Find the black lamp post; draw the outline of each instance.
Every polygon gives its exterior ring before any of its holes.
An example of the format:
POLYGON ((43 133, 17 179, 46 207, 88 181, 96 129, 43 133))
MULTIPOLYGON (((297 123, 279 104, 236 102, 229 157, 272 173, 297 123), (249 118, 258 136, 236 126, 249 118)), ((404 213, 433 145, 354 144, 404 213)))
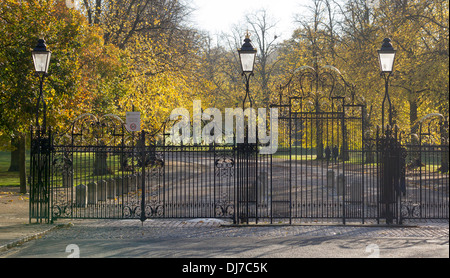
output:
MULTIPOLYGON (((257 176, 256 166, 257 164, 257 154, 256 156, 257 147, 257 143, 250 143, 249 133, 244 131, 245 136, 243 144, 238 144, 237 147, 237 157, 236 155, 238 174, 237 172, 237 200, 236 205, 235 224, 239 221, 248 223, 249 218, 257 216, 257 207, 256 211, 252 211, 250 203, 257 203, 257 197, 251 192, 256 192, 254 186, 256 184, 257 176)), ((247 31, 243 46, 238 51, 242 70, 242 74, 245 78, 246 86, 246 94, 243 103, 243 110, 245 110, 245 103, 248 97, 250 104, 250 109, 254 105, 249 90, 249 84, 250 78, 253 74, 253 73, 257 50, 252 46, 249 34, 247 31)), ((243 129, 248 131, 248 125, 243 129)))
POLYGON ((247 31, 246 37, 242 46, 238 51, 239 56, 242 70, 242 74, 245 78, 246 84, 246 94, 243 103, 243 109, 245 109, 245 103, 248 96, 250 105, 251 108, 253 104, 249 91, 249 85, 250 77, 253 76, 254 67, 256 56, 257 51, 251 43, 250 36, 247 31))
POLYGON ((43 95, 43 82, 48 73, 48 69, 51 56, 51 52, 47 50, 44 39, 39 39, 37 45, 32 51, 32 55, 36 74, 40 79, 40 91, 36 106, 36 129, 38 129, 37 138, 33 138, 31 144, 31 152, 30 167, 31 171, 30 194, 30 224, 32 218, 36 218, 36 220, 42 222, 43 219, 50 221, 49 187, 49 180, 50 174, 48 149, 49 145, 49 138, 42 137, 46 132, 46 104, 43 95), (41 98, 43 103, 43 124, 40 128, 39 121, 39 109, 41 98))
POLYGON ((385 80, 385 95, 382 104, 382 125, 383 133, 385 127, 384 122, 384 118, 385 114, 384 109, 386 100, 388 101, 389 107, 389 124, 392 128, 392 107, 390 98, 389 93, 389 79, 392 74, 394 66, 396 51, 393 47, 389 38, 385 38, 383 41, 383 44, 380 50, 378 50, 381 74, 385 80))
POLYGON ((36 110, 36 127, 40 126, 39 125, 39 105, 42 98, 43 104, 43 127, 45 133, 46 123, 46 104, 43 97, 43 82, 45 77, 48 76, 48 69, 50 62, 51 55, 51 51, 47 50, 44 39, 39 39, 37 44, 35 48, 33 49, 32 54, 36 75, 40 77, 40 92, 37 103, 36 110))
POLYGON ((395 61, 396 51, 393 47, 389 38, 384 38, 382 47, 378 52, 379 57, 381 74, 385 80, 385 95, 382 104, 382 130, 384 135, 385 129, 384 121, 385 113, 384 108, 386 100, 388 101, 389 109, 389 127, 386 131, 386 137, 380 142, 382 167, 381 170, 381 185, 380 189, 381 195, 381 203, 380 205, 382 216, 384 216, 387 224, 392 224, 398 215, 398 206, 400 195, 396 193, 395 189, 399 180, 401 154, 398 142, 396 136, 392 131, 392 107, 388 89, 389 89, 389 77, 392 75, 395 61))

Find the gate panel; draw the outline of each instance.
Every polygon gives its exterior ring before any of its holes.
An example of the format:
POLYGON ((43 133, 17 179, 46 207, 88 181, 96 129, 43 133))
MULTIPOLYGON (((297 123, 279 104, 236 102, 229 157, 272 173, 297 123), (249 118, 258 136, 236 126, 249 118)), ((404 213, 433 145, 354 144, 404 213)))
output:
POLYGON ((80 132, 65 137, 65 144, 54 145, 53 151, 51 183, 52 209, 52 218, 90 218, 113 219, 182 218, 207 218, 220 217, 233 218, 235 203, 235 150, 233 146, 200 145, 196 146, 158 146, 151 137, 142 132, 140 135, 112 133, 118 136, 119 140, 96 140, 102 144, 92 145, 83 137, 88 134, 80 132))
POLYGON ((232 147, 209 145, 199 145, 197 146, 170 146, 158 147, 164 149, 165 166, 164 169, 164 183, 165 187, 164 194, 164 217, 175 218, 196 218, 219 217, 232 217, 234 210, 234 172, 235 162, 232 147))
POLYGON ((214 197, 214 217, 219 217, 232 218, 235 216, 236 200, 236 159, 236 152, 234 146, 220 146, 214 145, 214 182, 215 186, 214 197))
POLYGON ((126 133, 122 121, 114 117, 106 117, 98 119, 92 115, 86 114, 76 119, 71 127, 70 131, 56 138, 53 145, 51 192, 52 192, 52 218, 137 218, 141 216, 140 199, 142 199, 142 160, 137 142, 139 138, 135 135, 126 133))
POLYGON ((291 118, 290 152, 292 185, 291 189, 292 209, 292 218, 310 218, 314 219, 323 218, 344 218, 345 174, 344 164, 340 163, 342 152, 344 146, 343 141, 344 115, 342 110, 343 99, 337 98, 330 99, 328 103, 318 104, 315 99, 301 98, 291 98, 291 118))
POLYGON ((435 146, 406 145, 406 162, 405 175, 401 181, 401 204, 400 211, 402 219, 449 219, 449 174, 447 169, 446 173, 442 171, 442 159, 445 159, 445 155, 449 153, 449 145, 435 146), (414 159, 420 154, 421 158, 420 165, 414 165, 414 159))
POLYGON ((51 173, 51 158, 52 154, 51 141, 51 131, 39 129, 31 129, 31 144, 30 167, 30 175, 31 179, 30 184, 30 193, 29 218, 30 224, 33 218, 35 221, 39 223, 51 221, 50 209, 51 203, 50 185, 51 173))
POLYGON ((292 180, 291 167, 291 151, 290 147, 291 139, 290 141, 291 128, 290 105, 280 105, 273 105, 272 106, 279 109, 278 140, 279 144, 276 154, 271 155, 269 191, 270 194, 268 199, 270 208, 269 214, 270 222, 279 221, 286 219, 291 219, 291 191, 292 180))
POLYGON ((277 192, 271 196, 272 206, 282 207, 282 213, 271 213, 273 217, 296 219, 334 219, 345 223, 346 219, 355 219, 364 221, 365 215, 365 196, 366 188, 364 159, 365 155, 363 131, 364 127, 363 106, 345 104, 345 99, 341 97, 322 98, 318 99, 311 97, 291 97, 288 105, 278 105, 280 112, 279 124, 280 146, 277 152, 272 159, 272 190, 277 192))
POLYGON ((364 128, 364 107, 361 105, 344 105, 344 116, 342 129, 343 133, 342 153, 340 157, 342 161, 345 175, 343 180, 344 186, 343 198, 344 200, 344 222, 347 220, 360 220, 363 224, 367 217, 368 203, 370 196, 371 186, 366 180, 366 172, 369 165, 366 165, 366 155, 368 155, 365 148, 364 128))
POLYGON ((427 219, 449 219, 449 130, 448 119, 440 114, 430 114, 421 118, 418 123, 417 134, 412 134, 409 136, 405 136, 403 144, 404 156, 402 162, 404 170, 401 172, 400 183, 400 214, 401 220, 427 219))

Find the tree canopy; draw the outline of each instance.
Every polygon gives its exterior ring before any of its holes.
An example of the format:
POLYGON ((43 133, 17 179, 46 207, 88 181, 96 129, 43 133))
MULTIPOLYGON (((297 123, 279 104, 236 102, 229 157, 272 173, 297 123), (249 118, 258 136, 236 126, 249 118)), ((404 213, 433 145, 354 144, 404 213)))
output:
MULTIPOLYGON (((62 130, 74 117, 87 112, 98 114, 114 113, 123 116, 134 108, 142 113, 143 127, 151 131, 158 129, 175 107, 191 107, 193 99, 201 99, 203 103, 222 109, 240 106, 245 93, 236 50, 242 43, 246 31, 238 28, 222 35, 218 42, 213 42, 212 36, 189 26, 188 19, 192 10, 190 1, 143 0, 81 0, 77 8, 68 7, 63 0, 3 0, 0 4, 0 37, 5 38, 0 48, 0 141, 3 149, 9 148, 11 138, 27 131, 34 121, 39 82, 34 74, 31 52, 39 37, 43 37, 52 53, 49 75, 44 84, 44 96, 47 103, 48 123, 62 130)), ((309 12, 296 16, 296 29, 288 40, 281 41, 273 30, 277 23, 268 10, 257 10, 243 18, 259 53, 251 88, 251 92, 257 106, 266 107, 277 100, 280 88, 300 68, 307 66, 318 68, 330 65, 339 70, 343 78, 366 103, 373 126, 380 123, 381 98, 385 92, 379 73, 377 52, 384 38, 389 37, 398 51, 394 75, 391 81, 394 117, 397 124, 414 131, 414 126, 422 116, 434 112, 448 116, 449 70, 448 1, 407 0, 395 1, 378 0, 375 6, 364 0, 314 0, 309 2, 309 12)))

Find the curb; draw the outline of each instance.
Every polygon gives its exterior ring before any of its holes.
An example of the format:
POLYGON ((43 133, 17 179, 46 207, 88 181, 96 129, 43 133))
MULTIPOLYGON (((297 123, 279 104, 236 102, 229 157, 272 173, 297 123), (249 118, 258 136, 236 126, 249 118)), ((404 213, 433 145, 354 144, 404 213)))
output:
POLYGON ((2 245, 0 245, 0 252, 3 252, 8 250, 14 247, 19 246, 25 243, 38 238, 44 235, 49 232, 57 229, 70 227, 74 225, 72 223, 68 223, 66 224, 59 224, 41 232, 36 233, 32 235, 21 238, 2 245))

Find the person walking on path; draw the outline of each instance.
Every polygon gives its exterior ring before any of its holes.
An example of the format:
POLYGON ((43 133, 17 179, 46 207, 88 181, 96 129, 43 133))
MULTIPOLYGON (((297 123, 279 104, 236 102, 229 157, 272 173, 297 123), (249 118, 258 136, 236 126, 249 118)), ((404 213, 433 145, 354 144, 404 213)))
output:
POLYGON ((338 162, 337 161, 337 159, 339 154, 339 150, 337 146, 335 145, 333 148, 332 152, 333 156, 334 163, 338 162))
POLYGON ((329 162, 331 157, 331 150, 329 146, 328 145, 325 149, 325 157, 327 162, 329 162))

